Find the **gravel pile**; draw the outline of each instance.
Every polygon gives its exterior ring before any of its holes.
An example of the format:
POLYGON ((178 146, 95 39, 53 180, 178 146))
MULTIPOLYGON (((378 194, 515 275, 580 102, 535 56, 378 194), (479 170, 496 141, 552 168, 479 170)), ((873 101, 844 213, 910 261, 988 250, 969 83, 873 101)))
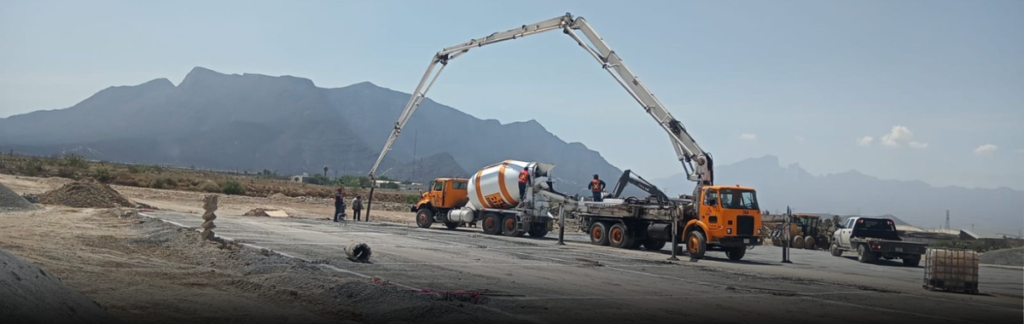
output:
POLYGON ((243 216, 270 216, 265 212, 271 209, 257 208, 255 208, 243 214, 243 216))
POLYGON ((117 323, 121 322, 92 300, 66 286, 58 279, 37 266, 0 249, 0 288, 0 301, 0 318, 7 323, 117 323))
POLYGON ((2 184, 0 184, 0 212, 9 211, 21 211, 38 209, 34 205, 2 184))
POLYGON ((1017 266, 1024 266, 1024 248, 1014 248, 1010 249, 1005 249, 989 251, 980 255, 979 263, 996 265, 1017 266))
POLYGON ((125 198, 119 193, 108 185, 91 181, 77 181, 67 184, 57 189, 47 192, 40 196, 40 203, 47 204, 62 205, 81 208, 103 208, 126 207, 135 207, 135 205, 125 198))

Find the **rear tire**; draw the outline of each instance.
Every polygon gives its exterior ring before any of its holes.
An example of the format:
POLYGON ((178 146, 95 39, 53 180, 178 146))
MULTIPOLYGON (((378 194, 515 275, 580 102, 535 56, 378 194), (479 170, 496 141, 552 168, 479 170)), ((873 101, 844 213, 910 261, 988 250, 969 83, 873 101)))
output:
POLYGON ((418 227, 423 228, 428 228, 432 225, 434 221, 433 216, 433 212, 428 209, 420 209, 416 215, 416 223, 418 227))
POLYGON ((612 225, 609 231, 608 239, 611 246, 619 248, 630 248, 633 244, 633 236, 629 229, 626 225, 619 223, 612 225))
POLYGON ((804 239, 804 247, 805 249, 814 250, 816 246, 814 238, 810 236, 805 236, 804 239))
POLYGON ((863 245, 858 245, 858 261, 861 263, 869 263, 875 261, 877 257, 874 252, 872 252, 863 245))
POLYGON ((791 247, 797 249, 802 249, 804 246, 804 241, 802 237, 792 237, 791 247))
POLYGON ((690 234, 686 244, 687 246, 687 251, 690 255, 691 259, 702 259, 704 256, 707 248, 707 244, 706 239, 703 233, 699 231, 692 231, 690 234))
POLYGON ((590 228, 590 239, 593 245, 600 245, 604 246, 609 244, 608 234, 608 228, 605 223, 601 222, 594 222, 590 228))
POLYGON ((526 233, 516 230, 517 220, 515 215, 506 215, 502 222, 502 231, 506 236, 513 237, 521 237, 526 233))
POLYGON ((733 261, 737 261, 741 260, 744 256, 746 251, 747 250, 745 246, 740 246, 742 247, 736 247, 730 248, 726 251, 726 255, 729 259, 733 261))
POLYGON ((536 238, 542 238, 547 235, 549 231, 547 227, 547 223, 533 223, 530 228, 529 235, 536 238))
POLYGON ((667 243, 667 241, 663 240, 657 240, 649 239, 643 243, 645 249, 649 251, 659 251, 663 249, 663 248, 667 243))
POLYGON ((497 235, 502 233, 501 224, 502 220, 499 214, 493 213, 487 213, 482 220, 482 228, 484 233, 488 234, 497 235))

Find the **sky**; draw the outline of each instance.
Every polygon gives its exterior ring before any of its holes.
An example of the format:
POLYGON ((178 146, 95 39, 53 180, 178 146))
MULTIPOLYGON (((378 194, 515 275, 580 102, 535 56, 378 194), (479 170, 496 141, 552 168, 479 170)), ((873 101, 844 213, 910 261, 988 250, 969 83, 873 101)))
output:
MULTIPOLYGON (((719 165, 770 154, 818 175, 855 170, 884 179, 919 180, 938 186, 1024 189, 1024 15, 1024 2, 1015 0, 963 1, 929 0, 840 2, 836 1, 620 1, 443 1, 374 1, 88 1, 0 1, 0 117, 71 106, 106 87, 137 84, 164 77, 178 84, 195 65, 230 74, 250 73, 302 76, 327 89, 365 81, 403 92, 413 92, 435 51, 476 38, 569 13, 586 19, 719 165)), ((450 63, 428 97, 482 119, 496 119, 504 123, 535 119, 563 141, 584 143, 616 166, 655 179, 683 172, 665 133, 609 75, 569 37, 557 31, 474 49, 450 63)))

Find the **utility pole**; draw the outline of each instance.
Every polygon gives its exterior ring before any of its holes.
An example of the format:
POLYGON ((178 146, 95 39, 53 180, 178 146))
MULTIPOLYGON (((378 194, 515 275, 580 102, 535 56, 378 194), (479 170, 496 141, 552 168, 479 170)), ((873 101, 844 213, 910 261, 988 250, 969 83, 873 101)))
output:
POLYGON ((946 211, 946 217, 945 228, 946 230, 950 230, 951 229, 950 220, 950 214, 948 208, 946 211))

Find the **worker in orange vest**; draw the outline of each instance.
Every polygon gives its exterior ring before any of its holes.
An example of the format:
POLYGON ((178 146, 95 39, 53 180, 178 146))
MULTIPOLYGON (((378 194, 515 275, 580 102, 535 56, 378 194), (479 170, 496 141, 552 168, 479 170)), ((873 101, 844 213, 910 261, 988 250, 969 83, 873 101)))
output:
POLYGON ((529 181, 529 171, 525 168, 520 172, 519 177, 518 185, 519 191, 519 200, 521 203, 524 202, 524 199, 526 192, 527 185, 529 181))
POLYGON ((593 200, 596 202, 601 202, 602 200, 601 194, 605 188, 606 183, 602 180, 600 180, 598 175, 594 173, 593 179, 589 186, 593 194, 593 200))

